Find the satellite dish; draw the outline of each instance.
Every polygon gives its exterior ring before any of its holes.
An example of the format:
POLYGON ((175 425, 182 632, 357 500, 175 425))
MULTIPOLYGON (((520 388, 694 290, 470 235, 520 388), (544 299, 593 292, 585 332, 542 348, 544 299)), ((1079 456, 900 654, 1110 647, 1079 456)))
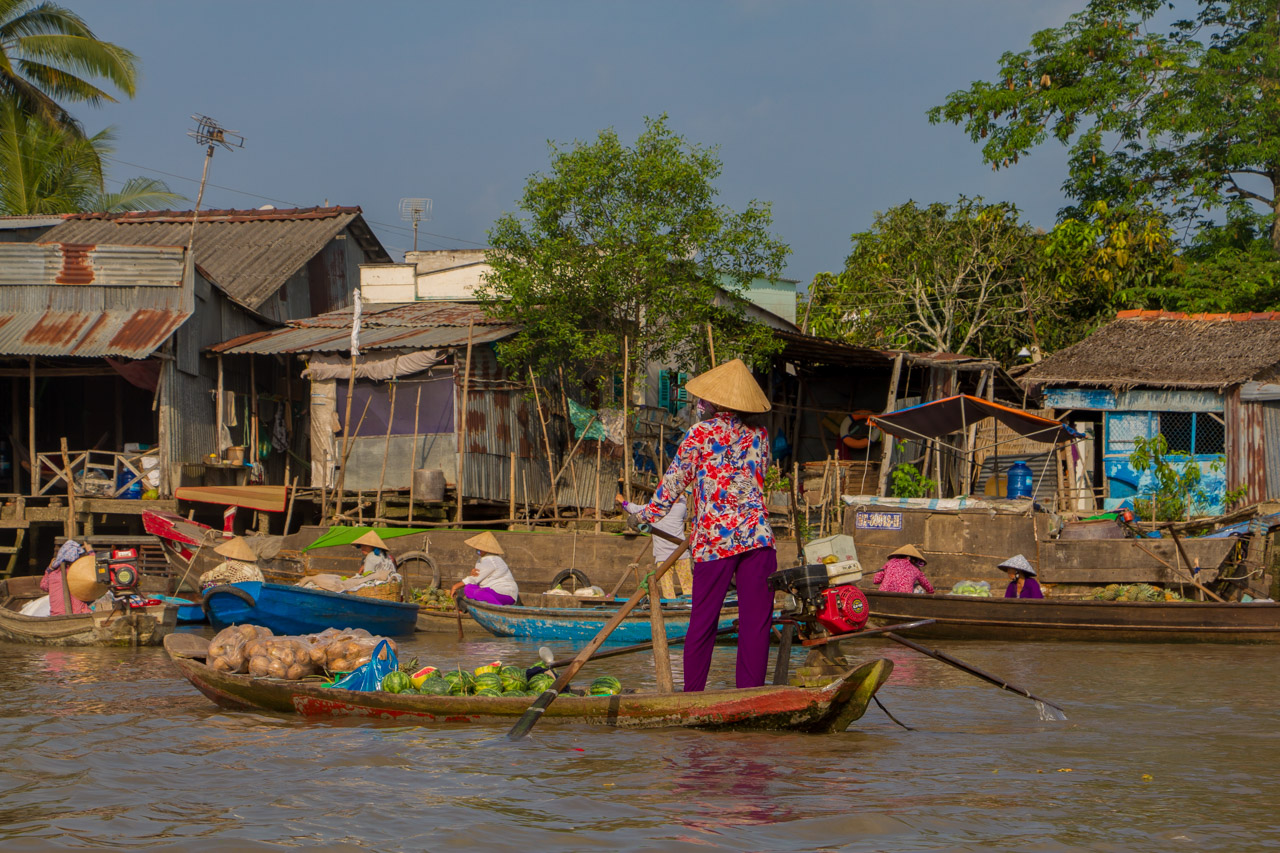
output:
POLYGON ((414 235, 414 244, 413 251, 417 252, 418 225, 420 221, 429 221, 431 217, 432 200, 428 198, 401 198, 400 203, 400 215, 402 220, 411 221, 413 225, 414 235))

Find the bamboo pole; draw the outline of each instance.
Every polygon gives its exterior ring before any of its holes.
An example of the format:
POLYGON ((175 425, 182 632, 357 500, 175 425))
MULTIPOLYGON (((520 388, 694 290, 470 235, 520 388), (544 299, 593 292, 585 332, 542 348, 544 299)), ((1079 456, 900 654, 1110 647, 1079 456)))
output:
MULTIPOLYGON (((882 431, 882 445, 880 467, 878 478, 877 496, 885 496, 892 458, 892 452, 894 440, 892 436, 882 431)), ((897 398, 897 387, 899 382, 903 360, 903 354, 899 353, 895 358, 889 383, 885 412, 886 414, 892 411, 897 398)))
POLYGON ((630 403, 629 384, 629 337, 624 335, 623 399, 622 435, 623 439, 623 492, 625 500, 631 501, 631 457, 629 435, 629 407, 630 403))
POLYGON ((251 422, 249 431, 251 444, 250 453, 250 460, 255 466, 260 463, 259 442, 259 424, 258 397, 256 381, 256 357, 250 354, 250 398, 251 422))
POLYGON ((516 502, 515 479, 516 465, 517 455, 515 449, 510 452, 509 475, 509 517, 514 519, 516 514, 516 502))
MULTIPOLYGON (((543 414, 537 382, 530 365, 529 370, 530 381, 535 395, 535 401, 544 441, 544 446, 547 456, 548 472, 551 479, 550 484, 550 491, 548 497, 552 502, 554 518, 559 519, 559 504, 556 483, 557 477, 554 470, 554 465, 546 419, 543 414)), ((539 509, 538 516, 542 512, 548 500, 545 498, 539 509)), ((528 496, 526 490, 526 501, 528 496)))
POLYGON ((657 687, 659 693, 674 693, 674 683, 672 674, 669 648, 664 619, 660 602, 659 579, 655 576, 649 579, 649 603, 651 630, 657 687))
POLYGON ((713 368, 717 366, 717 362, 715 354, 712 325, 709 321, 706 324, 707 334, 709 349, 710 366, 713 368))
POLYGON ((350 420, 353 395, 353 388, 355 380, 357 363, 357 356, 353 350, 350 360, 350 370, 347 388, 345 412, 343 422, 343 445, 341 463, 338 477, 333 494, 335 515, 341 515, 342 509, 343 491, 345 484, 345 468, 353 433, 350 427, 350 420))
POLYGON ((30 469, 31 492, 33 496, 39 493, 40 479, 36 442, 36 393, 35 356, 30 356, 29 361, 28 388, 28 449, 30 469))
POLYGON ((598 533, 602 532, 602 517, 601 494, 602 468, 602 441, 597 440, 596 467, 595 498, 594 502, 596 519, 595 522, 595 532, 598 533))
POLYGON ((465 472, 464 460, 467 444, 466 431, 468 416, 469 383, 471 370, 474 321, 469 322, 465 369, 463 381, 461 422, 459 432, 456 470, 457 474, 457 483, 455 492, 456 502, 456 522, 460 525, 463 519, 464 489, 463 479, 465 472))
MULTIPOLYGON (((60 446, 63 470, 67 493, 67 512, 64 527, 64 534, 67 540, 76 538, 76 523, 74 479, 69 460, 67 440, 65 436, 60 438, 60 446)), ((64 587, 66 573, 64 568, 64 587)))
POLYGON ((297 489, 298 477, 295 476, 292 480, 289 492, 289 498, 282 535, 287 536, 289 533, 289 528, 291 521, 297 489))
MULTIPOLYGON (((375 502, 376 514, 383 515, 381 502, 389 453, 389 447, 394 418, 397 387, 398 383, 395 377, 396 368, 398 364, 398 355, 393 361, 393 375, 391 382, 389 409, 387 428, 384 443, 384 456, 381 467, 378 487, 375 502)), ((412 480, 412 469, 410 475, 412 480)))
POLYGON ((412 525, 414 514, 415 486, 418 459, 417 444, 419 428, 419 417, 422 387, 419 382, 415 403, 413 441, 411 446, 410 485, 408 520, 412 525))

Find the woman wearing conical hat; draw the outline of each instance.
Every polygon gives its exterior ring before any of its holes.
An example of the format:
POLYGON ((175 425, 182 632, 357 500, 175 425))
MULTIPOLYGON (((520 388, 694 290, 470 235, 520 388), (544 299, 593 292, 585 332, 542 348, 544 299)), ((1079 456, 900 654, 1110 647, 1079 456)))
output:
POLYGON ((766 580, 777 568, 774 534, 768 522, 763 483, 770 459, 767 429, 743 423, 742 415, 769 411, 771 405, 744 363, 736 358, 694 378, 685 387, 712 411, 686 433, 653 499, 636 513, 639 519, 652 524, 667 514, 675 500, 688 488, 692 496, 693 605, 684 653, 684 691, 693 692, 705 689, 720 612, 731 581, 737 588, 739 621, 736 687, 756 687, 765 683, 773 597, 766 580))
POLYGON ((384 540, 374 530, 370 530, 351 543, 364 554, 361 566, 360 574, 368 574, 383 570, 395 573, 397 566, 384 540))
POLYGON ((264 578, 257 564, 258 555, 242 537, 235 537, 224 542, 215 548, 214 552, 223 557, 224 561, 200 576, 199 585, 202 590, 217 585, 246 582, 263 582, 264 578))
POLYGON ((921 570, 927 562, 919 550, 907 543, 889 554, 886 562, 873 577, 873 581, 881 592, 913 593, 918 586, 931 595, 935 591, 931 583, 921 570))
POLYGON ((502 556, 504 552, 493 533, 485 531, 464 541, 464 544, 476 549, 477 561, 469 576, 453 585, 450 591, 455 596, 461 589, 466 598, 501 605, 514 604, 519 595, 517 583, 502 556))

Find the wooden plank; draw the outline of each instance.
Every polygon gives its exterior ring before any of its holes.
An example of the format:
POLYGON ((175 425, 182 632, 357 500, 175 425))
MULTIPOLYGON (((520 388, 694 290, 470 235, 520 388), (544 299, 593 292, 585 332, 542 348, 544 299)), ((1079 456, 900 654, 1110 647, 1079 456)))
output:
POLYGON ((286 509, 287 493, 287 486, 229 486, 183 487, 176 490, 175 495, 180 500, 238 507, 271 512, 282 512, 286 509))

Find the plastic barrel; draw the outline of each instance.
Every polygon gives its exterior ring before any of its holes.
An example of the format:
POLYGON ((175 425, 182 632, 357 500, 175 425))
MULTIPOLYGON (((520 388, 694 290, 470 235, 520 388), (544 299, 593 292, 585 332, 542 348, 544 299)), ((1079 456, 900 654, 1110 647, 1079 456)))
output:
POLYGON ((1024 461, 1017 461, 1009 469, 1007 475, 1007 490, 1006 495, 1007 499, 1028 498, 1032 497, 1033 479, 1033 473, 1024 461))

